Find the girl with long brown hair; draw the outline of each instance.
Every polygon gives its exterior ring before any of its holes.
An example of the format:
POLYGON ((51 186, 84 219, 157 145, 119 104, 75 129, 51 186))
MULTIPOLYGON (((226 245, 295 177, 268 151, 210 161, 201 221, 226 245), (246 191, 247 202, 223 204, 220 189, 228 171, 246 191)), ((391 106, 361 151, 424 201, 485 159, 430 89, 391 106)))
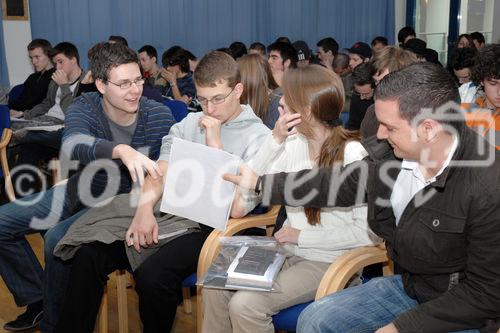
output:
POLYGON ((252 108, 257 116, 262 120, 265 125, 272 129, 279 116, 277 108, 278 101, 281 97, 282 93, 274 79, 268 63, 262 56, 255 54, 249 54, 243 56, 238 59, 238 63, 240 71, 241 79, 244 89, 240 99, 242 104, 249 104, 252 108))
MULTIPOLYGON (((204 311, 203 332, 274 332, 271 316, 283 309, 293 305, 313 300, 321 279, 331 262, 346 251, 356 247, 373 245, 381 241, 368 227, 366 205, 356 207, 322 209, 318 208, 286 207, 287 216, 280 230, 275 233, 276 240, 282 244, 287 254, 287 258, 275 281, 280 292, 236 291, 203 289, 204 311)), ((362 159, 367 153, 359 142, 357 133, 344 130, 339 119, 344 101, 344 93, 341 79, 333 72, 315 64, 303 68, 291 69, 285 73, 283 81, 284 95, 280 102, 280 116, 272 133, 267 139, 250 165, 257 173, 292 172, 315 167, 332 167, 338 163, 344 166, 352 162, 362 159)))

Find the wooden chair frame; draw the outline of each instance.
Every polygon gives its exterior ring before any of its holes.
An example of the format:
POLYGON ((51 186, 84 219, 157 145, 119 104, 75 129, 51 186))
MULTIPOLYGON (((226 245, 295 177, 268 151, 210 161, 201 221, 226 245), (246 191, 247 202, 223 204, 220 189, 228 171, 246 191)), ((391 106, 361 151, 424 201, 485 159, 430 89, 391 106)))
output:
POLYGON ((12 182, 6 151, 9 143, 12 136, 12 130, 9 128, 4 128, 2 134, 0 144, 0 161, 3 173, 5 183, 5 187, 6 193, 10 201, 16 200, 14 189, 12 182))
MULTIPOLYGON (((363 268, 373 264, 380 263, 384 264, 384 275, 392 275, 393 269, 386 252, 385 245, 382 244, 378 246, 364 247, 357 248, 349 251, 340 256, 333 262, 325 273, 319 285, 315 297, 315 301, 334 292, 344 289, 352 276, 363 268)), ((199 259, 197 275, 200 277, 204 275, 218 254, 220 245, 219 238, 223 236, 231 236, 242 230, 254 227, 259 227, 266 226, 269 232, 274 225, 280 207, 273 207, 267 214, 260 215, 231 220, 225 232, 215 230, 208 237, 201 251, 199 259)), ((201 291, 202 287, 197 286, 197 332, 201 333, 202 329, 203 318, 202 295, 201 291)))

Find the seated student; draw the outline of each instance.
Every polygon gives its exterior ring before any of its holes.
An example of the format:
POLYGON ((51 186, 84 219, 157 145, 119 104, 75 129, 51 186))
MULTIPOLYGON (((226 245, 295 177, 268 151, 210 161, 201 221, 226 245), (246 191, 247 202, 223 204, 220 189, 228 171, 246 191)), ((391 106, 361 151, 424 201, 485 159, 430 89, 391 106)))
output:
MULTIPOLYGON (((200 61, 194 75, 199 100, 203 108, 203 113, 191 113, 179 123, 173 126, 168 136, 164 137, 158 164, 162 175, 166 175, 172 143, 175 137, 203 144, 230 152, 246 160, 254 156, 269 131, 255 115, 249 105, 240 105, 240 99, 243 89, 237 64, 232 57, 224 53, 216 51, 207 54, 200 61)), ((139 295, 139 310, 145 332, 170 332, 174 321, 183 279, 195 272, 201 247, 212 228, 200 224, 199 231, 180 236, 159 247, 134 271, 137 291, 139 295)), ((108 274, 118 268, 130 267, 123 239, 109 244, 94 242, 82 245, 75 255, 63 309, 56 332, 92 332, 106 280, 108 274)), ((142 247, 147 247, 158 242, 158 226, 153 209, 162 196, 164 177, 153 178, 148 176, 141 190, 141 198, 134 217, 125 222, 126 238, 128 246, 133 246, 139 252, 142 247)), ((254 207, 255 201, 251 197, 247 207, 235 207, 230 214, 234 217, 241 217, 254 207)), ((180 217, 174 217, 187 223, 199 224, 180 217)))
POLYGON ((387 46, 388 46, 388 41, 386 37, 382 36, 378 36, 374 38, 371 43, 372 50, 372 54, 375 54, 379 52, 387 46))
MULTIPOLYGON (((360 246, 368 246, 376 244, 379 240, 369 229, 366 218, 366 205, 361 205, 344 209, 325 209, 294 207, 286 207, 286 214, 281 229, 275 233, 276 240, 283 244, 287 257, 283 266, 276 279, 276 284, 280 290, 276 292, 239 291, 220 290, 203 288, 204 317, 203 332, 274 332, 271 316, 283 309, 297 304, 313 300, 318 286, 325 272, 333 261, 347 250, 360 246)), ((283 83, 284 95, 280 102, 280 117, 273 130, 250 165, 258 173, 292 172, 315 167, 331 167, 337 163, 345 165, 361 160, 367 153, 359 142, 356 134, 343 131, 339 117, 344 99, 342 81, 331 71, 317 64, 304 68, 292 69, 285 74, 283 83)))
MULTIPOLYGON (((390 73, 399 70, 419 61, 415 54, 411 51, 405 50, 397 46, 388 46, 379 53, 375 54, 372 60, 373 79, 374 79, 376 85, 378 85, 382 79, 390 73)), ((360 126, 360 134, 363 139, 376 135, 379 125, 379 124, 375 115, 375 108, 373 103, 366 111, 360 126)))
POLYGON ((351 98, 349 114, 349 118, 345 128, 349 130, 359 130, 361 123, 365 116, 367 108, 374 104, 373 98, 375 83, 372 74, 372 67, 370 63, 363 63, 355 68, 353 72, 352 72, 353 90, 351 98))
POLYGON ((480 332, 496 332, 500 327, 500 213, 500 152, 488 150, 488 143, 480 136, 463 124, 462 113, 454 108, 437 111, 442 105, 459 102, 458 89, 449 72, 437 65, 429 63, 417 63, 390 74, 380 82, 375 95, 375 109, 380 125, 377 135, 379 140, 367 140, 364 144, 370 154, 363 161, 353 163, 350 173, 340 169, 325 169, 307 170, 288 175, 284 173, 259 177, 247 167, 241 167, 241 175, 225 175, 225 178, 247 189, 255 189, 264 193, 263 204, 288 204, 299 202, 307 207, 346 207, 366 200, 368 207, 368 221, 371 229, 384 239, 389 258, 394 261, 396 275, 372 279, 367 283, 334 293, 308 306, 299 317, 297 332, 378 332, 480 332))
POLYGON ((467 125, 479 131, 496 149, 500 149, 500 65, 498 59, 500 59, 500 44, 493 44, 484 48, 479 51, 472 71, 472 81, 484 91, 484 96, 477 97, 473 103, 465 103, 461 106, 466 110, 465 115, 467 121, 467 125), (491 133, 492 129, 496 132, 491 133))
POLYGON ((14 100, 10 99, 8 105, 11 110, 11 116, 15 117, 19 117, 19 113, 32 108, 43 101, 47 94, 48 86, 52 79, 52 75, 55 70, 51 61, 50 54, 52 48, 51 43, 44 39, 35 39, 28 44, 27 48, 30 60, 34 68, 35 72, 28 77, 24 83, 24 89, 17 99, 14 100))
POLYGON ((484 48, 486 46, 485 42, 485 38, 483 34, 479 32, 474 32, 470 34, 470 36, 477 50, 484 48))
POLYGON ((413 38, 416 38, 416 33, 413 27, 405 26, 398 31, 397 39, 400 47, 404 45, 407 41, 413 38))
POLYGON ((251 44, 249 48, 249 53, 252 54, 258 54, 265 58, 266 54, 266 50, 265 45, 259 42, 255 42, 251 44))
POLYGON ((319 61, 321 65, 325 66, 327 68, 332 70, 332 63, 335 58, 337 54, 339 49, 339 45, 335 39, 330 37, 319 40, 317 46, 317 56, 319 61))
POLYGON ((296 68, 298 60, 297 52, 291 43, 281 42, 276 42, 269 45, 267 49, 268 57, 268 61, 275 81, 280 87, 284 72, 290 68, 296 68))
POLYGON ((475 45, 470 35, 468 34, 462 34, 458 37, 456 45, 456 49, 465 48, 470 48, 475 49, 475 45))
POLYGON ((108 43, 120 43, 126 46, 128 46, 128 41, 123 36, 115 35, 110 35, 108 39, 108 43))
POLYGON ((341 77, 343 84, 346 98, 342 112, 348 112, 350 108, 350 103, 352 94, 353 86, 352 75, 352 71, 349 66, 349 62, 350 60, 348 55, 344 53, 338 53, 335 57, 332 63, 333 71, 341 77))
POLYGON ((362 63, 369 62, 372 55, 372 53, 371 49, 369 45, 363 42, 357 42, 349 49, 348 49, 350 61, 349 65, 352 71, 353 70, 362 63))
MULTIPOLYGON (((53 131, 47 130, 32 131, 23 129, 27 127, 35 127, 51 125, 62 125, 68 108, 75 98, 86 92, 96 91, 89 71, 82 70, 79 64, 79 54, 77 48, 69 42, 63 42, 56 45, 51 51, 51 58, 56 67, 45 98, 42 102, 31 109, 23 112, 18 112, 16 116, 24 116, 25 122, 12 122, 13 136, 10 144, 12 148, 8 154, 12 157, 18 156, 10 165, 24 165, 37 166, 46 162, 57 155, 61 146, 62 129, 53 131)), ((25 189, 26 182, 16 192, 20 197, 22 193, 33 192, 25 189)), ((33 188, 38 192, 38 183, 33 188)), ((22 178, 24 174, 18 173, 17 175, 22 178)), ((32 173, 29 170, 25 172, 32 173)))
POLYGON ((244 88, 241 98, 242 104, 249 104, 255 113, 263 122, 268 128, 273 129, 276 122, 279 116, 278 105, 282 94, 276 90, 279 88, 273 77, 269 64, 262 56, 249 54, 238 59, 238 64, 241 75, 241 82, 244 88))
POLYGON ((196 96, 196 90, 192 74, 190 70, 188 57, 184 49, 179 49, 168 58, 168 62, 165 67, 160 69, 161 75, 168 83, 163 90, 163 95, 173 99, 182 101, 189 105, 194 97, 196 96))
POLYGON ((471 71, 474 64, 477 53, 476 51, 470 48, 462 48, 456 50, 451 57, 448 67, 453 73, 459 85, 459 90, 461 98, 462 103, 469 103, 474 101, 478 88, 478 86, 471 82, 471 71))
MULTIPOLYGON (((50 121, 56 123, 63 123, 67 109, 72 102, 74 97, 78 95, 81 82, 88 72, 82 70, 79 64, 79 56, 77 48, 72 44, 68 42, 63 42, 56 45, 51 52, 51 58, 56 67, 56 71, 52 75, 52 80, 49 85, 45 99, 36 106, 17 115, 20 117, 24 116, 25 120, 31 120, 50 121)), ((14 129, 19 128, 14 126, 14 129)))
POLYGON ((243 42, 237 41, 234 42, 230 44, 229 48, 231 51, 235 60, 237 60, 248 53, 247 50, 246 46, 243 42))
POLYGON ((76 99, 69 108, 65 121, 61 159, 64 170, 68 158, 79 162, 78 168, 65 185, 61 184, 43 192, 0 206, 0 274, 11 292, 18 306, 27 306, 26 311, 15 320, 5 324, 4 329, 16 331, 35 327, 43 316, 42 332, 52 332, 58 316, 67 280, 68 267, 52 255, 53 249, 68 228, 95 198, 102 200, 116 194, 105 191, 109 183, 117 187, 117 193, 129 192, 133 182, 146 170, 150 173, 156 173, 156 164, 150 159, 157 159, 162 137, 167 134, 174 121, 171 112, 161 104, 140 98, 143 81, 141 76, 137 54, 132 50, 120 44, 101 43, 96 47, 90 66, 100 92, 86 94, 76 99), (39 232, 49 229, 45 234, 45 274, 33 251, 25 238, 26 234, 39 232), (97 159, 117 165, 119 176, 109 179, 106 171, 102 169, 97 172, 91 168, 84 168, 89 164, 94 166, 97 159), (141 154, 138 150, 145 151, 147 155, 141 154))
POLYGON ((143 45, 138 51, 143 76, 146 80, 146 84, 150 85, 161 92, 167 84, 166 80, 162 77, 160 69, 157 64, 157 50, 153 46, 149 45, 143 45))

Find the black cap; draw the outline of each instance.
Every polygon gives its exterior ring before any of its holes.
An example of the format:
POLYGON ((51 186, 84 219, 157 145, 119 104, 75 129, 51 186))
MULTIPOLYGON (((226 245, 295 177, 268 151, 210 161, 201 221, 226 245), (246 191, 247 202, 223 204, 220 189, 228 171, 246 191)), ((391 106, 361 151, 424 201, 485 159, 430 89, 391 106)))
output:
POLYGON ((295 49, 297 52, 298 56, 298 60, 309 60, 311 57, 311 53, 309 48, 306 42, 301 40, 297 40, 299 41, 296 41, 292 44, 295 49))
POLYGON ((372 52, 371 47, 367 44, 363 42, 357 42, 347 51, 350 53, 357 54, 364 58, 371 58, 372 54, 372 52))

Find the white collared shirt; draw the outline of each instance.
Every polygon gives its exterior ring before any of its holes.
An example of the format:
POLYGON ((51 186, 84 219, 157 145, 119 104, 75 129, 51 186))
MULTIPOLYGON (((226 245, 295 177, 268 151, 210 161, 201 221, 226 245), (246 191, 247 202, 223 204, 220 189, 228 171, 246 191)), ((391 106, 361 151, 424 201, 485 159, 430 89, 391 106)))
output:
POLYGON ((415 161, 403 160, 402 165, 402 169, 399 174, 394 185, 390 200, 396 220, 396 225, 398 225, 401 217, 406 207, 415 195, 418 192, 428 185, 436 181, 436 179, 444 170, 449 165, 458 145, 458 139, 454 136, 452 147, 443 165, 437 174, 430 179, 426 179, 420 170, 418 162, 415 161))

